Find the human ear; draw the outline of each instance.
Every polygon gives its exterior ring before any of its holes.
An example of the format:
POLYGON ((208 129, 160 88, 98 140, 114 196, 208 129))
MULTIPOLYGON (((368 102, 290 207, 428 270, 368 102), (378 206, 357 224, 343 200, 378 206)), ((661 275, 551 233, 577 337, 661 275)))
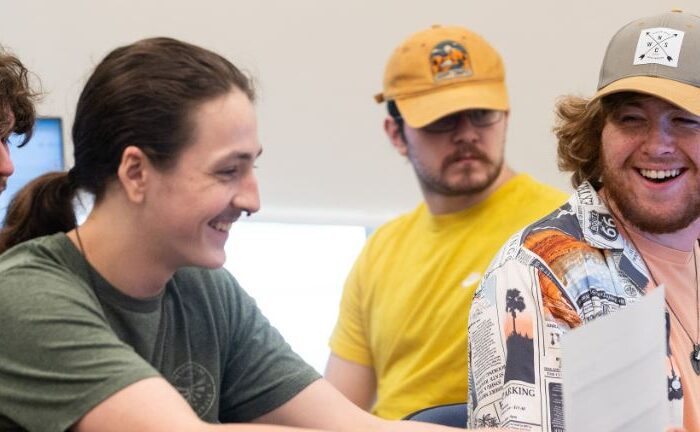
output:
POLYGON ((387 117, 384 122, 384 128, 386 133, 389 138, 392 145, 402 156, 407 156, 408 153, 405 140, 404 134, 402 130, 402 125, 397 124, 396 120, 391 117, 387 117))
POLYGON ((129 146, 124 149, 120 163, 117 172, 118 179, 128 199, 135 203, 141 203, 145 198, 145 188, 147 179, 152 166, 146 154, 139 148, 135 146, 129 146))

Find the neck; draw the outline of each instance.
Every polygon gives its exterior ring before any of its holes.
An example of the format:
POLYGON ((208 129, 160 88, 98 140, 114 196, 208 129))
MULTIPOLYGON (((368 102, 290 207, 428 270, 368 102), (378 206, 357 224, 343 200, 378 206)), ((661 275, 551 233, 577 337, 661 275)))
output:
POLYGON ((609 198, 603 188, 601 195, 614 216, 628 229, 632 229, 640 235, 647 239, 663 246, 678 250, 687 252, 692 251, 696 243, 700 237, 700 217, 685 228, 669 233, 650 233, 639 229, 625 219, 624 216, 613 200, 609 198))
POLYGON ((515 176, 515 172, 511 168, 504 164, 497 178, 484 190, 477 192, 451 196, 442 194, 428 190, 421 185, 423 195, 427 206, 432 215, 441 215, 453 213, 464 210, 477 204, 483 201, 496 191, 500 187, 509 180, 515 176))
POLYGON ((110 212, 108 204, 102 203, 94 208, 85 223, 78 228, 81 242, 79 242, 75 230, 69 231, 68 236, 81 251, 88 262, 115 288, 127 295, 136 298, 148 298, 158 295, 164 288, 166 283, 173 275, 175 269, 167 269, 153 254, 149 253, 149 242, 140 236, 135 223, 128 216, 114 208, 110 212))

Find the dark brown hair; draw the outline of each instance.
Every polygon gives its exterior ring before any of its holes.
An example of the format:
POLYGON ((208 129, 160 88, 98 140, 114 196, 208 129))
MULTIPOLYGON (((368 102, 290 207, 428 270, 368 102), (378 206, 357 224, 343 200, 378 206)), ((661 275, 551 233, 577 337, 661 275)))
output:
POLYGON ((72 203, 76 190, 82 189, 95 195, 95 203, 101 200, 109 183, 115 179, 123 151, 128 146, 135 146, 141 149, 158 168, 167 170, 193 138, 194 132, 193 111, 203 103, 236 89, 243 91, 250 99, 254 100, 254 92, 249 78, 222 56, 200 47, 170 38, 151 38, 115 49, 100 62, 88 80, 79 98, 72 132, 75 165, 69 172, 42 176, 19 192, 10 204, 4 228, 0 233, 0 252, 20 242, 39 236, 73 229, 76 224, 72 203), (35 223, 31 219, 39 215, 56 223, 47 224, 35 223))
POLYGON ((31 136, 36 114, 34 104, 34 100, 38 97, 38 93, 33 91, 29 82, 29 72, 18 58, 6 52, 0 46, 0 134, 5 135, 11 133, 24 134, 24 139, 20 146, 27 142, 31 136), (10 123, 14 118, 14 124, 10 123), (8 117, 8 113, 13 114, 8 117))
POLYGON ((64 227, 74 225, 76 223, 71 200, 65 200, 65 196, 71 195, 70 187, 67 176, 61 172, 53 172, 42 175, 33 180, 15 194, 12 199, 4 220, 5 225, 0 234, 0 251, 4 251, 24 240, 61 231, 64 227), (43 210, 47 208, 59 210, 50 213, 43 210))

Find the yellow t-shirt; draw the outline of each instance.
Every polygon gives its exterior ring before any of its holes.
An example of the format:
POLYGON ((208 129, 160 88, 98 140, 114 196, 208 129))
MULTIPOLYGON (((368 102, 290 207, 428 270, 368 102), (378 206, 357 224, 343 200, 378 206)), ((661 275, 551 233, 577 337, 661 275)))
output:
POLYGON ((552 211, 566 200, 567 196, 558 190, 537 182, 527 175, 520 174, 507 182, 481 203, 457 213, 432 216, 424 203, 412 212, 383 225, 369 239, 347 279, 342 298, 339 317, 330 341, 331 351, 341 358, 374 368, 377 381, 377 400, 372 411, 382 418, 397 419, 428 406, 466 401, 467 397, 467 324, 469 307, 480 278, 495 254, 510 235, 552 211))

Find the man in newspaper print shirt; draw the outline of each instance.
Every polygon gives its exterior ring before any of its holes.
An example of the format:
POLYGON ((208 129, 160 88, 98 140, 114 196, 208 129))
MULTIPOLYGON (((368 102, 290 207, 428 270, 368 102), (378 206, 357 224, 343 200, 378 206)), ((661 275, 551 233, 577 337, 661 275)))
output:
POLYGON ((696 55, 700 44, 700 17, 678 11, 637 20, 625 26, 612 38, 604 59, 597 92, 591 100, 571 96, 561 100, 556 110, 560 120, 555 129, 559 142, 559 165, 573 172, 572 181, 577 190, 565 205, 512 237, 495 258, 475 295, 470 315, 470 424, 474 426, 499 426, 531 431, 564 431, 559 339, 563 332, 633 303, 661 283, 665 284, 669 328, 669 353, 667 361, 668 400, 676 426, 681 424, 689 431, 700 431, 700 306, 698 302, 698 238, 700 234, 700 58, 696 55))

